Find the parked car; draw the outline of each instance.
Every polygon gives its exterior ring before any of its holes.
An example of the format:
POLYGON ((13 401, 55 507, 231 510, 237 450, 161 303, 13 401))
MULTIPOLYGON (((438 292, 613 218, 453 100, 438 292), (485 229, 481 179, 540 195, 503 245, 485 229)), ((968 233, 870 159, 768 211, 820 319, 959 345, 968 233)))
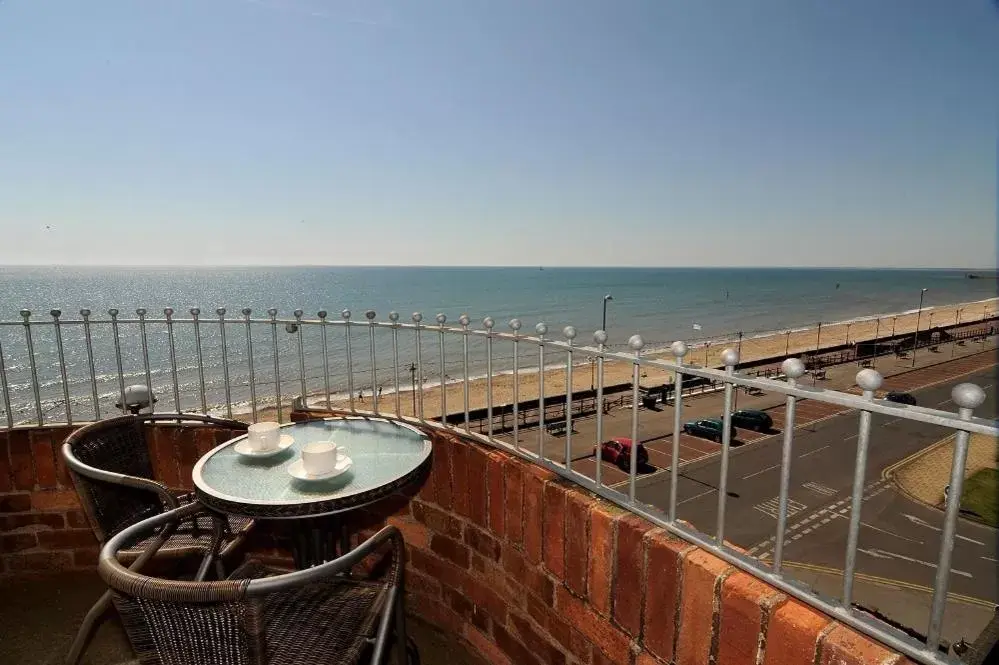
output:
MULTIPOLYGON (((615 438, 605 442, 601 446, 601 459, 615 464, 625 472, 630 471, 630 460, 632 444, 632 439, 622 437, 620 438, 615 438)), ((637 461, 640 466, 648 463, 649 456, 647 451, 643 444, 639 443, 637 446, 637 461)))
POLYGON ((909 393, 898 391, 891 391, 886 394, 884 399, 893 402, 913 406, 917 405, 917 401, 915 397, 909 393))
MULTIPOLYGON (((723 437, 723 421, 720 419, 702 419, 684 424, 683 431, 688 434, 721 442, 723 437)), ((730 431, 732 440, 736 439, 736 431, 734 425, 730 431)))
POLYGON ((732 423, 735 427, 763 432, 770 430, 773 424, 773 420, 769 414, 763 411, 757 410, 737 410, 732 413, 731 419, 732 423))

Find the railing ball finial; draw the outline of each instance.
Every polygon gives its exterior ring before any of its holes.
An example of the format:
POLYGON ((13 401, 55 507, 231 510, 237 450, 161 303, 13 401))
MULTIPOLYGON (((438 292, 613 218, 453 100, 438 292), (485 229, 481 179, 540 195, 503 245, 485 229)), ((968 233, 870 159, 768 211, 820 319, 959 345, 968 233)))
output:
POLYGON ((803 376, 806 370, 804 363, 798 358, 788 358, 782 362, 781 367, 782 373, 789 379, 797 379, 803 376))
POLYGON ((628 341, 629 347, 634 351, 639 351, 643 348, 645 343, 641 335, 635 334, 630 337, 628 341))
POLYGON ((605 345, 608 339, 608 334, 603 330, 598 330, 594 332, 593 339, 595 343, 599 345, 605 345))
POLYGON ((91 314, 91 310, 87 308, 82 308, 80 311, 80 315, 85 318, 90 316, 91 314))
POLYGON ((31 315, 31 311, 26 309, 22 309, 21 311, 20 309, 20 314, 23 318, 27 319, 31 315))
POLYGON ((486 316, 483 320, 483 326, 488 330, 492 330, 495 324, 494 318, 490 316, 486 316))
POLYGON ((875 391, 879 389, 883 382, 883 378, 881 374, 873 369, 867 368, 858 372, 856 376, 856 384, 865 391, 875 391))
POLYGON ((267 311, 268 315, 270 315, 272 318, 277 316, 278 310, 275 308, 269 308, 267 311))
POLYGON ((397 323, 400 317, 399 313, 395 311, 391 311, 388 315, 389 320, 393 323, 397 323))
POLYGON ((471 320, 468 314, 462 313, 459 317, 458 322, 463 327, 467 327, 470 323, 471 320))
POLYGON ((54 318, 59 318, 61 315, 61 310, 57 309, 54 309, 50 310, 50 315, 54 318))
POLYGON ((171 317, 174 312, 173 308, 168 307, 163 310, 165 315, 167 318, 171 317))
POLYGON ((325 320, 328 316, 328 312, 325 310, 319 310, 317 313, 317 317, 321 320, 325 320))
POLYGON ((522 321, 518 318, 512 318, 509 322, 509 326, 512 330, 516 332, 520 330, 522 326, 522 321))
POLYGON ((577 335, 577 330, 574 326, 566 326, 563 330, 563 334, 568 340, 572 341, 577 335))
POLYGON ((304 311, 301 309, 295 309, 293 313, 295 317, 297 320, 301 320, 302 315, 303 317, 304 311))
POLYGON ((968 409, 975 409, 983 403, 986 397, 984 390, 976 384, 968 383, 961 383, 954 387, 951 394, 954 402, 959 408, 968 409))
POLYGON ((414 312, 412 315, 412 320, 417 324, 421 322, 423 318, 423 317, 422 313, 418 312, 414 312))
POLYGON ((117 316, 119 312, 120 311, 116 308, 112 308, 108 310, 109 315, 113 318, 117 316))
POLYGON ((677 340, 672 343, 670 347, 671 353, 678 359, 684 358, 688 352, 688 348, 685 342, 681 340, 677 340))
POLYGON ((447 319, 446 315, 443 313, 438 313, 435 318, 438 324, 443 326, 446 323, 447 319))
POLYGON ((135 310, 137 315, 141 318, 141 317, 145 316, 147 312, 146 308, 142 308, 140 307, 135 310))
POLYGON ((375 310, 371 309, 365 311, 365 316, 369 321, 373 321, 376 317, 377 315, 375 310))
POLYGON ((226 308, 220 307, 215 310, 217 315, 221 316, 220 317, 225 315, 226 313, 226 308))
POLYGON ((739 363, 739 355, 736 349, 729 348, 725 348, 720 355, 723 364, 727 367, 733 367, 739 363))
POLYGON ((348 321, 350 319, 351 315, 351 311, 348 309, 343 309, 341 312, 341 316, 343 320, 348 321))
POLYGON ((200 308, 194 307, 189 310, 189 311, 192 316, 192 317, 196 317, 200 315, 201 311, 200 308))
POLYGON ((250 316, 252 313, 252 309, 247 307, 248 308, 242 308, 241 313, 245 316, 250 316))
POLYGON ((548 330, 547 324, 543 322, 539 322, 535 327, 535 329, 539 336, 543 336, 547 334, 548 330))

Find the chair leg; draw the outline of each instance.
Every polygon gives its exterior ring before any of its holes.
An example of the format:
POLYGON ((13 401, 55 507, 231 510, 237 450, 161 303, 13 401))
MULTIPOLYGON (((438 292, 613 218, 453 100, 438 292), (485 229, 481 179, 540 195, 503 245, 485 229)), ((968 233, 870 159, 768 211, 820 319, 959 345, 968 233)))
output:
POLYGON ((111 592, 107 590, 92 607, 85 617, 66 657, 65 661, 66 665, 76 665, 84 652, 97 628, 103 621, 111 604, 111 592))
POLYGON ((405 623, 404 594, 400 591, 395 600, 393 611, 395 615, 396 649, 396 661, 397 665, 407 665, 407 650, 408 642, 405 623))

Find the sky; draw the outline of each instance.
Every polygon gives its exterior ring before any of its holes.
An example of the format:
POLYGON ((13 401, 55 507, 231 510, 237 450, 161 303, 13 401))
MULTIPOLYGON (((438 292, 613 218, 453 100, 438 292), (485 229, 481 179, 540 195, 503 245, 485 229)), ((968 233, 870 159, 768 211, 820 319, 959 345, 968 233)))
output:
POLYGON ((997 126, 999 115, 999 8, 995 0, 565 0, 0 0, 0 264, 226 265, 457 265, 995 267, 997 251, 997 126))

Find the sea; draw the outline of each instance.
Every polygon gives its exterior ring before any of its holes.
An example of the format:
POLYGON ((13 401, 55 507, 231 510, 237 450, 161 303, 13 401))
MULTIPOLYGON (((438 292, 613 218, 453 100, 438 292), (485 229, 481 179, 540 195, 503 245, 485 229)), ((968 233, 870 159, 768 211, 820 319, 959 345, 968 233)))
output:
MULTIPOLYGON (((65 419, 67 404, 78 421, 96 416, 94 394, 102 415, 113 412, 122 385, 143 384, 150 381, 159 400, 157 410, 201 410, 201 385, 209 410, 244 412, 254 402, 259 408, 302 392, 324 391, 327 380, 333 393, 394 389, 397 368, 402 390, 415 381, 458 380, 464 373, 460 336, 445 335, 443 372, 440 360, 440 336, 431 329, 422 331, 419 358, 413 331, 400 331, 394 348, 390 330, 379 330, 375 337, 375 378, 371 378, 371 349, 364 311, 373 309, 381 322, 394 310, 405 323, 421 312, 424 326, 437 326, 435 316, 443 313, 452 326, 464 312, 480 330, 485 316, 494 318, 497 331, 509 332, 509 320, 519 318, 522 334, 533 334, 536 323, 546 322, 551 338, 561 339, 565 325, 575 326, 578 344, 591 344, 593 332, 602 327, 606 301, 606 327, 611 347, 623 349, 632 334, 641 334, 649 351, 664 348, 678 338, 692 343, 732 339, 740 332, 749 337, 918 309, 924 288, 923 308, 995 298, 999 290, 992 270, 968 280, 968 270, 918 270, 723 268, 385 267, 0 267, 1 423, 9 417, 15 422, 65 419), (307 321, 324 309, 332 320, 341 320, 343 309, 351 312, 350 342, 354 372, 347 377, 347 335, 342 327, 328 327, 325 360, 320 326, 307 325, 299 332, 265 322, 272 307, 282 321, 299 308, 307 321), (110 323, 108 309, 117 308, 119 319, 135 321, 138 307, 160 323, 110 323), (52 309, 60 310, 64 362, 60 362, 52 309), (21 310, 30 310, 29 321, 48 323, 31 327, 31 355, 21 310), (217 308, 225 308, 225 358, 217 308), (81 324, 80 309, 91 309, 89 329, 81 324), (191 308, 201 308, 199 328, 192 325, 191 308), (167 307, 172 308, 173 327, 162 322, 167 307), (246 308, 253 323, 244 325, 246 308)), ((487 361, 484 341, 475 337, 470 344, 469 374, 482 375, 487 361)), ((492 352, 494 372, 512 368, 512 345, 497 341, 492 352)), ((537 347, 520 346, 520 367, 538 364, 537 347)))

